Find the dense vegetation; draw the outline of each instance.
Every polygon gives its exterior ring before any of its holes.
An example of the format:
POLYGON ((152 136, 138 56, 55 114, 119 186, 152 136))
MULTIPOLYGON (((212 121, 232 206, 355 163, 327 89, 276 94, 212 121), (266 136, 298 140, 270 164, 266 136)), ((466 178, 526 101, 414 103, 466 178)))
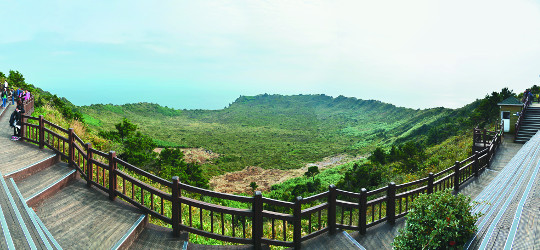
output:
POLYGON ((325 157, 339 154, 360 155, 367 155, 378 146, 388 145, 396 141, 405 141, 415 137, 416 131, 455 113, 453 110, 441 108, 418 110, 397 107, 377 101, 342 97, 333 98, 323 95, 302 95, 292 96, 270 95, 260 95, 252 97, 242 96, 228 107, 221 110, 176 110, 149 103, 143 103, 120 105, 104 105, 100 104, 81 107, 85 119, 92 128, 111 131, 116 123, 126 117, 140 127, 141 132, 152 136, 159 146, 170 147, 202 147, 220 154, 218 159, 203 166, 204 172, 208 177, 242 169, 246 166, 259 166, 264 168, 291 169, 302 167, 308 162, 315 162, 325 157))
POLYGON ((471 214, 472 208, 471 203, 471 199, 461 194, 455 196, 449 190, 445 191, 440 191, 430 195, 422 194, 412 202, 410 211, 407 215, 407 222, 405 227, 400 229, 400 233, 394 240, 393 245, 395 249, 463 249, 465 244, 476 231, 478 226, 474 225, 481 214, 471 214))

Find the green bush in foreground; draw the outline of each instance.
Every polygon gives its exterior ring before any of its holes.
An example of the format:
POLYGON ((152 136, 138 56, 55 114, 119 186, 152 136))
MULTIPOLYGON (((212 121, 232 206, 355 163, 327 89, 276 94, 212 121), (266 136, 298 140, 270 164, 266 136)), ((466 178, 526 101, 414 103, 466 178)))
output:
POLYGON ((421 194, 412 204, 407 219, 406 225, 394 240, 393 244, 396 249, 462 249, 464 245, 477 229, 475 223, 481 214, 471 214, 472 209, 470 197, 460 194, 454 196, 448 190, 434 193, 429 195, 425 194, 421 194))

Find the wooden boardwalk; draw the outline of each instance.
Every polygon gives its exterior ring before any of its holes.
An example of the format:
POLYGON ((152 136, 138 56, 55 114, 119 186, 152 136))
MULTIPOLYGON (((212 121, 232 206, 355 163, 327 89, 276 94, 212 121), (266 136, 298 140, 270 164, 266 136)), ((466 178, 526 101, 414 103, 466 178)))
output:
POLYGON ((539 174, 540 166, 540 133, 536 133, 514 156, 493 180, 476 196, 475 201, 482 203, 473 211, 485 214, 477 223, 479 230, 467 246, 471 249, 540 249, 540 222, 540 193, 539 186, 540 178, 539 174))

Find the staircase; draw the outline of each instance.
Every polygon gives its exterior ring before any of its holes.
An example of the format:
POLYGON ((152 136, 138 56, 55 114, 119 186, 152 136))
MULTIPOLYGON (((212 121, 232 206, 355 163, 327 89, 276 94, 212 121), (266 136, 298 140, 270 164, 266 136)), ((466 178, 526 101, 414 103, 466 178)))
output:
POLYGON ((536 108, 534 104, 528 108, 524 115, 521 126, 520 127, 518 132, 517 130, 516 136, 515 143, 526 143, 536 132, 540 130, 540 107, 536 106, 536 108))

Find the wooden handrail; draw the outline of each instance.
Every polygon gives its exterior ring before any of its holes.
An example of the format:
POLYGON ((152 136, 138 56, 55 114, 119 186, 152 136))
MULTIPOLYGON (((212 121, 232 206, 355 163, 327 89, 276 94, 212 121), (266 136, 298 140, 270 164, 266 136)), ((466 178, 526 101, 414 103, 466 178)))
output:
MULTIPOLYGON (((481 139, 476 135, 482 135, 481 142, 486 143, 486 148, 444 170, 415 181, 397 185, 393 183, 375 190, 368 191, 364 189, 359 193, 340 190, 331 185, 328 191, 314 195, 305 199, 298 197, 295 202, 276 200, 265 197, 258 191, 253 197, 240 196, 222 193, 191 186, 178 181, 178 176, 168 181, 149 173, 118 158, 114 152, 106 153, 93 149, 90 143, 86 143, 70 129, 65 129, 44 119, 25 116, 25 118, 39 121, 39 125, 31 125, 24 120, 22 127, 25 140, 36 143, 42 147, 46 146, 59 154, 82 173, 81 177, 85 179, 89 186, 93 185, 108 193, 110 198, 120 197, 144 212, 149 213, 166 223, 171 224, 175 235, 179 235, 180 230, 185 230, 195 234, 220 240, 238 243, 252 243, 256 249, 260 249, 262 244, 281 246, 300 246, 301 242, 325 232, 335 233, 337 228, 356 230, 363 234, 370 227, 385 221, 391 223, 408 213, 409 203, 421 193, 429 193, 446 188, 458 191, 463 183, 470 178, 477 177, 479 172, 485 166, 489 167, 489 163, 502 140, 502 126, 497 131, 474 130, 473 142, 481 139), (219 205, 196 199, 182 196, 182 191, 197 194, 193 197, 212 197, 225 200, 247 203, 249 208, 243 209, 219 205), (301 230, 302 219, 312 223, 311 215, 317 213, 319 217, 319 229, 313 232, 310 227, 307 233, 301 230), (235 217, 243 219, 243 238, 235 233, 235 217), (199 210, 199 229, 192 224, 192 207, 199 210), (245 238, 245 219, 250 218, 252 225, 251 238, 245 238), (221 235, 214 226, 214 218, 217 214, 221 216, 221 235), (275 233, 274 220, 282 221, 281 238, 275 233), (211 225, 203 225, 203 209, 211 215, 211 225), (271 221, 271 235, 265 235, 263 231, 264 221, 271 221), (225 218, 232 223, 232 235, 225 235, 225 218), (327 210, 327 227, 320 226, 322 210, 327 210), (121 169, 131 171, 151 181, 140 180, 121 169), (352 210, 359 211, 358 220, 353 222, 352 210), (152 181, 171 191, 164 191, 154 187, 152 181), (292 239, 287 234, 292 223, 294 230, 292 239), (265 206, 290 212, 268 211, 265 206), (344 210, 350 211, 349 219, 344 220, 344 210), (190 207, 187 212, 182 212, 182 205, 190 207), (321 203, 310 205, 315 200, 325 200, 321 203), (52 131, 45 126, 57 129, 58 133, 52 131), (339 200, 337 196, 344 197, 349 200, 339 200), (170 216, 164 211, 171 211, 170 216), (156 205, 154 196, 158 197, 156 205), (66 144, 70 147, 66 151, 66 144), (347 224, 342 223, 348 220, 347 224)), ((24 104, 33 110, 33 98, 24 104)))
MULTIPOLYGON (((524 103, 522 111, 521 111, 517 121, 516 120, 515 127, 515 134, 517 135, 518 132, 520 128, 523 118, 525 114, 528 109, 529 105, 529 96, 526 96, 525 99, 525 103, 524 103)), ((516 141, 517 137, 514 137, 514 142, 516 141)))

